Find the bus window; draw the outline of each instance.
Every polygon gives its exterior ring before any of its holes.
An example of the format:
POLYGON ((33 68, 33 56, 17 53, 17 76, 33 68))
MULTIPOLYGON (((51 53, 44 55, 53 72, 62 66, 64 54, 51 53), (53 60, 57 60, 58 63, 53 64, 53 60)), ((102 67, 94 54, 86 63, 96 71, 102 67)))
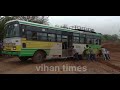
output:
POLYGON ((19 24, 15 23, 9 23, 11 24, 7 24, 5 27, 6 35, 6 37, 10 38, 11 37, 20 37, 20 33, 19 24))
POLYGON ((101 39, 97 39, 96 42, 97 45, 101 45, 101 39))
POLYGON ((94 44, 94 39, 92 38, 89 39, 89 44, 94 44))
POLYGON ((26 25, 26 30, 33 31, 37 31, 35 32, 40 31, 41 28, 40 28, 33 26, 26 25))
POLYGON ((30 40, 37 40, 37 32, 27 31, 27 39, 30 40))
POLYGON ((80 43, 83 44, 85 43, 85 38, 80 37, 82 38, 80 38, 80 43))
POLYGON ((78 36, 79 38, 79 34, 78 33, 74 33, 73 36, 78 36))
POLYGON ((73 43, 79 43, 79 38, 80 34, 78 33, 73 33, 73 43))
POLYGON ((96 44, 96 39, 94 39, 94 44, 96 44))
POLYGON ((68 36, 64 36, 63 34, 62 38, 62 42, 68 42, 68 36))
POLYGON ((94 44, 94 36, 92 35, 87 35, 86 38, 86 43, 89 44, 94 44))
POLYGON ((86 42, 86 35, 81 33, 80 34, 80 42, 81 44, 85 44, 86 42))
POLYGON ((94 43, 94 39, 92 37, 91 42, 93 45, 94 43))
POLYGON ((37 32, 32 32, 32 40, 37 40, 37 32))
POLYGON ((57 42, 61 42, 61 35, 57 35, 57 42))
POLYGON ((19 29, 19 24, 14 24, 13 34, 13 38, 15 36, 19 36, 19 32, 20 34, 19 29))
POLYGON ((96 45, 100 44, 97 42, 100 40, 96 39, 96 45))
POLYGON ((55 34, 48 34, 48 41, 55 41, 55 34))
POLYGON ((61 35, 62 32, 58 30, 56 30, 56 34, 61 35))
POLYGON ((47 33, 37 33, 37 40, 47 41, 47 33))
POLYGON ((89 40, 89 44, 92 44, 92 40, 90 38, 89 40))
POLYGON ((21 36, 24 38, 26 38, 26 26, 21 24, 20 26, 21 30, 21 36))
POLYGON ((27 33, 26 37, 27 36, 28 41, 29 40, 33 39, 32 38, 32 32, 31 31, 27 31, 26 35, 27 33))
POLYGON ((79 43, 79 37, 73 37, 73 42, 75 43, 79 43))
POLYGON ((89 35, 86 35, 86 44, 89 44, 89 39, 90 41, 89 36, 89 35))
POLYGON ((99 43, 97 44, 101 45, 101 37, 99 35, 98 40, 99 43))

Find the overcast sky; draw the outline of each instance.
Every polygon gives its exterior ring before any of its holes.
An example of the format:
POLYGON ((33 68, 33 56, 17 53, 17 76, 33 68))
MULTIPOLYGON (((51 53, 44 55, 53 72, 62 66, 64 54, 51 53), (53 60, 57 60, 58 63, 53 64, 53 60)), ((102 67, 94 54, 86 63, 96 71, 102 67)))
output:
POLYGON ((86 27, 91 28, 96 30, 94 31, 104 34, 119 34, 120 26, 120 16, 50 16, 49 21, 51 25, 57 25, 55 24, 60 25, 67 24, 68 26, 77 25, 82 27, 86 27))

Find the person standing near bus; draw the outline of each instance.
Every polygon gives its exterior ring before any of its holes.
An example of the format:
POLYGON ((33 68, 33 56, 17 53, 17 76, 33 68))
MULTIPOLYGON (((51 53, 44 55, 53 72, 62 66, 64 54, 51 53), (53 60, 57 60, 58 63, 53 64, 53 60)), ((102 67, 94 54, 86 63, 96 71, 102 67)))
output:
POLYGON ((97 48, 97 53, 96 51, 97 57, 101 57, 102 53, 102 50, 97 48))
POLYGON ((107 56, 107 52, 106 48, 102 47, 100 48, 102 48, 102 52, 104 60, 108 60, 107 56))
POLYGON ((73 45, 72 47, 72 54, 73 58, 79 60, 78 52, 77 51, 74 47, 73 45))
POLYGON ((87 60, 90 60, 90 56, 89 47, 90 46, 86 45, 85 52, 87 60))
POLYGON ((93 48, 89 47, 90 56, 90 60, 96 60, 95 52, 94 52, 93 48))
POLYGON ((108 60, 110 60, 110 54, 108 50, 109 49, 106 49, 107 57, 108 60))

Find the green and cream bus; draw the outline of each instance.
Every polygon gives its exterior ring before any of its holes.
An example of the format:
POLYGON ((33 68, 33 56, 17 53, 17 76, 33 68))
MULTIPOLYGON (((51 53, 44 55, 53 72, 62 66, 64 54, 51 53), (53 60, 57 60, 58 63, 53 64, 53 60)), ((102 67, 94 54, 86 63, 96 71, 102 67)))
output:
POLYGON ((66 58, 70 56, 69 53, 68 48, 72 46, 76 49, 79 54, 82 54, 84 50, 84 48, 87 45, 91 46, 96 52, 98 47, 99 48, 100 48, 101 40, 101 34, 94 32, 87 31, 83 30, 78 30, 63 28, 53 27, 46 25, 29 22, 25 21, 17 20, 14 20, 7 22, 5 26, 5 33, 6 33, 5 37, 3 41, 3 52, 1 53, 9 55, 18 56, 21 61, 25 61, 29 59, 30 58, 32 58, 33 62, 38 63, 46 59, 57 58, 66 58))

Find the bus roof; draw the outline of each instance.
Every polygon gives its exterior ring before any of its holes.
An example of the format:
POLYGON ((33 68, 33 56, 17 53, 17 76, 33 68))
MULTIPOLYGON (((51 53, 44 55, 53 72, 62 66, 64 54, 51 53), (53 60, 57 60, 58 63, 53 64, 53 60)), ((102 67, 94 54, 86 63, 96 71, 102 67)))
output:
MULTIPOLYGON (((9 21, 5 24, 12 22, 16 22, 16 21, 20 23, 21 24, 29 25, 33 26, 40 27, 48 28, 58 30, 70 32, 80 33, 80 31, 71 29, 64 28, 54 27, 42 24, 38 24, 38 23, 31 22, 20 20, 13 20, 9 21)), ((101 36, 101 34, 97 33, 86 32, 89 34, 96 35, 97 36, 101 36)), ((83 30, 83 32, 84 32, 84 31, 83 30)))

